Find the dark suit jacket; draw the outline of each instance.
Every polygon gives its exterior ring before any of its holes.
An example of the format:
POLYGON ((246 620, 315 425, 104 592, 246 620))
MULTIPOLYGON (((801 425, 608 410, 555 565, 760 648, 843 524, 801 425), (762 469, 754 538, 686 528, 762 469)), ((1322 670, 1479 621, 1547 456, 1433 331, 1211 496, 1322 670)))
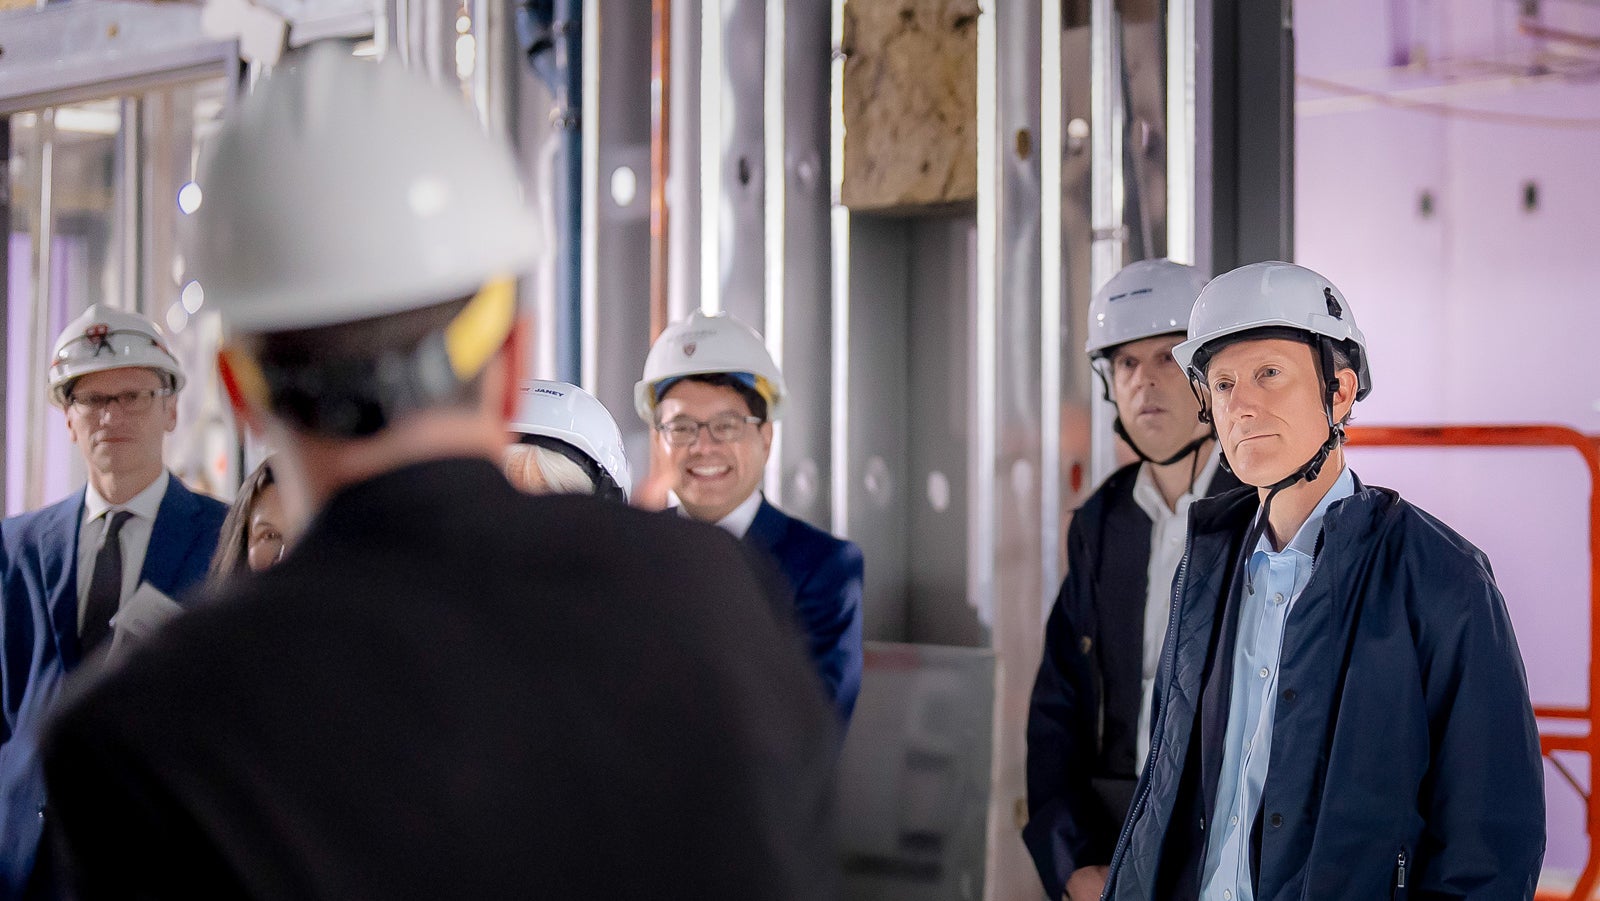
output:
MULTIPOLYGON (((32 873, 41 831, 44 785, 37 758, 37 735, 42 716, 55 697, 65 676, 79 665, 81 655, 77 627, 78 599, 77 567, 79 531, 86 495, 81 491, 55 505, 0 521, 0 817, 0 898, 20 896, 32 873)), ((203 580, 216 545, 227 507, 215 499, 192 493, 174 476, 157 511, 140 578, 181 603, 187 602, 191 589, 203 580)))
POLYGON ((524 497, 487 461, 447 460, 408 467, 346 489, 327 504, 283 563, 164 628, 120 667, 68 697, 46 740, 45 761, 58 842, 83 897, 427 898, 587 898, 804 899, 832 897, 831 772, 836 729, 801 655, 774 616, 740 547, 721 531, 579 497, 524 497))
POLYGON ((775 562, 793 594, 793 610, 803 632, 811 659, 842 722, 848 723, 860 689, 863 667, 862 622, 863 558, 859 547, 782 512, 763 499, 744 541, 765 553, 775 562))
MULTIPOLYGON (((1067 538, 1068 570, 1046 625, 1043 654, 1031 698, 1028 726, 1027 786, 1030 818, 1022 834, 1050 898, 1059 898, 1075 868, 1108 864, 1131 797, 1139 765, 1136 752, 1152 522, 1133 496, 1141 464, 1132 463, 1114 472, 1073 515, 1067 538)), ((1208 497, 1239 488, 1239 480, 1219 465, 1208 486, 1208 497)))

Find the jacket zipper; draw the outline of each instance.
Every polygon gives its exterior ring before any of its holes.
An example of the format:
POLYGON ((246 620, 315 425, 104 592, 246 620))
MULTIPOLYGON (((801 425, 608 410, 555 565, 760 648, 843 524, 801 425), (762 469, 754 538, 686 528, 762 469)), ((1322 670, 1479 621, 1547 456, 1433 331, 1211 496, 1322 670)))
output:
POLYGON ((1408 858, 1407 851, 1403 847, 1397 852, 1396 865, 1393 886, 1394 890, 1393 897, 1398 898, 1402 897, 1407 886, 1407 870, 1408 858))
MULTIPOLYGON (((1160 755, 1164 724, 1169 704, 1164 702, 1152 726, 1151 747, 1143 770, 1142 787, 1129 812, 1121 829, 1109 869, 1112 874, 1116 874, 1124 857, 1133 826, 1148 800, 1154 768, 1160 755)), ((1193 545, 1192 532, 1186 539, 1186 546, 1174 584, 1171 608, 1161 670, 1162 682, 1170 684, 1172 674, 1175 670, 1176 648, 1175 636, 1181 600, 1193 545)), ((1108 884, 1106 898, 1110 897, 1109 890, 1115 888, 1114 884, 1108 884)))

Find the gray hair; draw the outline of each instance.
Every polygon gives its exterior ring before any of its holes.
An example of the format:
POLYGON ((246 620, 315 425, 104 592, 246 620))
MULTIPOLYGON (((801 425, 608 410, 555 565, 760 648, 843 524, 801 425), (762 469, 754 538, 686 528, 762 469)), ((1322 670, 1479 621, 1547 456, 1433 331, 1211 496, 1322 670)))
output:
POLYGON ((546 485, 548 493, 591 495, 595 493, 595 484, 580 465, 557 452, 541 446, 525 444, 516 444, 508 446, 503 463, 503 469, 509 480, 522 489, 530 484, 530 467, 536 467, 546 485))

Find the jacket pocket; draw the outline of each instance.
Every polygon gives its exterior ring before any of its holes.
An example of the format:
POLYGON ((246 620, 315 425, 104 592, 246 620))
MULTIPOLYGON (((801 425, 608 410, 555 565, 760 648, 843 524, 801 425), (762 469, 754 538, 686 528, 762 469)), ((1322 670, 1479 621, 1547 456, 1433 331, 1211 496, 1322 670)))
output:
POLYGON ((1398 849, 1395 858, 1391 887, 1391 901, 1400 901, 1408 897, 1408 885, 1410 878, 1411 861, 1407 849, 1403 846, 1398 849))

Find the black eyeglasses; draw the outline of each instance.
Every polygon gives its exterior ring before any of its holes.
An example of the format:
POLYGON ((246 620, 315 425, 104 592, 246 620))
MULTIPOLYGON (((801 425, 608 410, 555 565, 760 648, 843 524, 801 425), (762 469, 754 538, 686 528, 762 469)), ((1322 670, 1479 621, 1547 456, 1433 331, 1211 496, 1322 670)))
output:
POLYGON ((68 402, 77 412, 85 414, 97 414, 114 405, 125 413, 136 414, 148 412, 152 408, 155 397, 169 397, 174 393, 172 388, 163 388, 121 392, 116 394, 73 394, 68 402))
POLYGON ((693 444, 702 428, 708 431, 712 440, 718 443, 727 443, 737 441, 744 437, 749 426, 761 424, 764 420, 755 416, 741 416, 730 413, 714 417, 709 421, 698 421, 683 416, 657 425, 657 429, 671 446, 684 447, 693 444))

